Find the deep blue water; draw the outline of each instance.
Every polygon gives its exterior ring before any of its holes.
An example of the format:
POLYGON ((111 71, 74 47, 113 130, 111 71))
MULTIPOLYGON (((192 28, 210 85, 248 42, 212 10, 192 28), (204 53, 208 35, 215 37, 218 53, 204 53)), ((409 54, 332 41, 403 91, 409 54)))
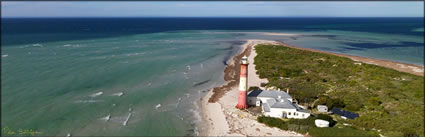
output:
POLYGON ((315 31, 322 30, 337 30, 366 32, 423 36, 424 32, 411 30, 424 27, 424 18, 2 18, 2 46, 22 44, 68 40, 87 39, 138 34, 170 31, 183 30, 273 30, 315 31), (48 34, 56 34, 53 36, 48 34))

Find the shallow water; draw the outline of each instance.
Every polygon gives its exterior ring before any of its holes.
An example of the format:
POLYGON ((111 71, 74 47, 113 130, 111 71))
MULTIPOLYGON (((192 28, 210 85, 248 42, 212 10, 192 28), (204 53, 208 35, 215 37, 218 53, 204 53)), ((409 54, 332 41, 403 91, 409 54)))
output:
POLYGON ((194 101, 200 98, 202 91, 222 82, 221 78, 224 67, 223 60, 239 50, 239 46, 228 42, 232 39, 220 39, 226 35, 218 36, 212 44, 207 35, 197 36, 198 33, 180 33, 162 33, 114 38, 46 43, 6 47, 1 51, 6 52, 11 56, 2 59, 2 96, 3 124, 10 127, 29 128, 36 129, 50 135, 65 135, 69 133, 77 135, 182 135, 192 133, 186 131, 193 130, 197 119, 192 114, 199 110, 193 110, 194 101), (110 119, 106 121, 101 119, 110 114, 110 119), (160 103, 161 107, 155 107, 160 103))

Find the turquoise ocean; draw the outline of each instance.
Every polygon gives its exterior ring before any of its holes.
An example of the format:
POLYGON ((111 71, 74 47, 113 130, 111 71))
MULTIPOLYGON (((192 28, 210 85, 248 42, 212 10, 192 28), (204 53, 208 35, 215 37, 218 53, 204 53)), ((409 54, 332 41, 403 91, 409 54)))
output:
POLYGON ((1 76, 1 114, 2 135, 9 135, 5 130, 6 126, 8 131, 31 130, 40 132, 37 136, 65 136, 69 133, 75 136, 191 136, 198 135, 203 123, 200 116, 199 101, 207 90, 223 84, 223 71, 229 59, 241 50, 240 46, 248 39, 264 39, 281 41, 296 46, 352 55, 368 57, 414 64, 424 66, 424 18, 248 18, 102 18, 90 19, 70 18, 60 19, 50 18, 2 19, 1 76), (294 36, 263 35, 265 32, 298 34, 294 36))

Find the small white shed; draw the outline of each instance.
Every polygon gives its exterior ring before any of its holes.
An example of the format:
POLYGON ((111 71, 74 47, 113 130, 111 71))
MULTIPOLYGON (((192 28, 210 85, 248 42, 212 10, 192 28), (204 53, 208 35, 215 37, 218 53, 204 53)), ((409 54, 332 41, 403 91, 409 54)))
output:
POLYGON ((318 127, 329 127, 329 122, 324 120, 318 119, 315 120, 315 125, 318 127))
POLYGON ((317 108, 319 112, 328 112, 328 107, 325 105, 317 105, 317 108))

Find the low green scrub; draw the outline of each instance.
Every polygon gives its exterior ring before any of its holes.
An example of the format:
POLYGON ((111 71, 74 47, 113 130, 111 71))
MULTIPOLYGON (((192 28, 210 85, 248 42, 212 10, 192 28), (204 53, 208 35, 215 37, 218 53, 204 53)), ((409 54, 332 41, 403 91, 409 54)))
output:
POLYGON ((342 99, 336 98, 331 98, 328 96, 327 96, 321 95, 323 96, 319 96, 319 97, 315 103, 315 106, 320 105, 325 105, 329 108, 337 107, 340 108, 344 108, 345 106, 344 101, 342 99))
POLYGON ((359 130, 352 128, 348 127, 340 128, 321 128, 313 127, 315 128, 310 128, 309 132, 309 136, 310 135, 314 137, 378 137, 379 135, 378 133, 370 131, 369 132, 367 131, 359 130))
POLYGON ((302 134, 306 134, 309 130, 311 127, 312 126, 302 125, 292 124, 288 124, 288 130, 297 132, 302 134))
POLYGON ((397 135, 415 135, 424 136, 424 77, 414 75, 370 64, 363 63, 359 65, 354 61, 348 58, 286 47, 278 45, 256 45, 256 52, 259 54, 253 59, 256 66, 257 72, 261 78, 267 78, 269 81, 266 86, 274 86, 281 89, 290 88, 290 94, 300 103, 310 106, 323 105, 327 105, 330 109, 337 107, 357 113, 361 116, 353 120, 345 120, 345 122, 351 124, 355 127, 362 128, 369 130, 373 128, 380 129, 382 134, 388 136, 397 135))
POLYGON ((252 86, 248 88, 248 92, 249 91, 260 89, 260 88, 256 86, 252 86))
POLYGON ((278 118, 268 117, 263 116, 259 116, 258 118, 257 116, 257 121, 261 123, 263 123, 271 127, 275 127, 279 128, 283 130, 288 130, 288 124, 282 120, 278 118))
POLYGON ((321 115, 316 118, 314 117, 310 117, 306 119, 290 119, 286 122, 281 119, 277 118, 268 117, 262 116, 257 117, 258 122, 266 124, 267 126, 281 128, 279 129, 286 130, 295 131, 302 134, 308 134, 314 137, 321 136, 377 136, 376 132, 370 132, 347 127, 345 128, 330 127, 328 128, 317 128, 315 125, 314 121, 317 119, 331 119, 329 120, 332 124, 332 121, 336 123, 332 118, 326 115, 321 115))
POLYGON ((304 134, 308 132, 308 131, 311 127, 315 127, 315 118, 313 117, 309 117, 306 119, 289 119, 288 124, 288 130, 295 131, 299 133, 300 133, 304 134))
POLYGON ((306 119, 289 119, 288 122, 290 124, 302 125, 311 126, 315 126, 315 121, 317 119, 311 116, 306 119))

